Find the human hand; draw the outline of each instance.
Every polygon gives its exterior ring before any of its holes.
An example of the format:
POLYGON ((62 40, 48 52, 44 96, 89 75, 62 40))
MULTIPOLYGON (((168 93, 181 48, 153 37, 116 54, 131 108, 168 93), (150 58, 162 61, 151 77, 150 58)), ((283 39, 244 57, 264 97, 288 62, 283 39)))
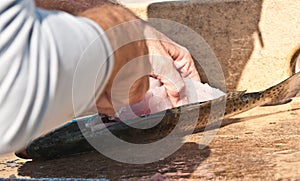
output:
POLYGON ((124 75, 118 87, 118 92, 127 92, 123 88, 125 84, 130 84, 137 73, 138 72, 144 72, 150 74, 152 78, 158 80, 159 84, 164 86, 168 98, 172 102, 172 108, 189 102, 185 93, 185 84, 182 78, 188 78, 197 81, 201 81, 192 58, 187 49, 177 44, 138 18, 130 11, 120 6, 116 5, 105 4, 91 9, 79 14, 91 19, 99 24, 106 32, 107 37, 110 41, 112 46, 115 51, 114 55, 115 59, 115 65, 113 73, 105 90, 97 101, 97 105, 99 112, 110 115, 113 115, 117 109, 123 106, 135 104, 144 98, 145 93, 148 89, 148 75, 138 80, 130 89, 129 95, 119 97, 112 97, 112 87, 117 74, 123 66, 135 58, 147 55, 147 61, 141 61, 134 63, 134 70, 130 71, 124 75), (114 98, 118 103, 117 107, 113 107, 112 100, 114 98))
MULTIPOLYGON (((127 26, 118 28, 114 28, 123 23, 139 19, 133 13, 120 5, 111 3, 109 0, 55 0, 50 1, 48 0, 35 0, 35 3, 38 8, 49 10, 59 10, 64 11, 73 15, 82 16, 90 19, 99 24, 101 28, 105 31, 108 38, 114 51, 114 67, 109 80, 104 91, 97 100, 97 107, 99 112, 109 115, 113 115, 115 111, 114 111, 111 98, 111 88, 117 74, 124 65, 134 58, 148 54, 148 49, 143 37, 141 37, 139 41, 131 42, 136 35, 143 35, 143 26, 139 26, 140 23, 136 24, 130 24, 127 26), (128 44, 121 44, 127 40, 128 44)), ((141 100, 148 89, 149 85, 148 76, 146 75, 137 79, 130 88, 129 92, 126 96, 118 97, 120 106, 129 104, 133 104, 141 100)), ((125 90, 124 84, 129 83, 135 76, 129 71, 123 78, 120 82, 122 82, 123 86, 121 84, 118 92, 123 92, 128 93, 125 90)), ((139 72, 146 70, 144 69, 151 66, 146 62, 140 61, 135 64, 135 69, 141 71, 139 72)))
MULTIPOLYGON (((96 22, 106 31, 106 35, 115 51, 114 56, 115 63, 113 72, 104 91, 97 100, 97 107, 99 112, 104 114, 113 115, 115 111, 112 104, 112 86, 117 74, 124 65, 136 58, 144 55, 148 55, 148 61, 141 61, 134 65, 134 71, 128 71, 119 82, 123 84, 118 86, 119 92, 125 92, 124 84, 130 84, 132 79, 136 77, 137 72, 148 72, 151 76, 151 80, 156 80, 157 84, 152 84, 152 88, 156 86, 162 86, 166 89, 165 99, 170 99, 173 107, 181 105, 188 102, 185 95, 184 89, 185 85, 182 78, 189 78, 200 82, 200 79, 192 59, 188 51, 183 47, 175 43, 164 35, 145 23, 128 10, 122 6, 109 3, 105 0, 80 0, 79 2, 71 0, 67 2, 54 0, 49 4, 49 0, 35 0, 38 6, 47 9, 56 9, 65 11, 75 15, 83 16, 96 22)), ((131 105, 140 101, 144 96, 149 87, 148 76, 144 76, 136 81, 130 89, 127 99, 123 97, 116 98, 120 107, 130 104, 131 105)))
MULTIPOLYGON (((196 68, 193 60, 190 54, 187 49, 179 45, 171 40, 163 34, 151 27, 147 27, 146 36, 149 40, 146 41, 147 45, 149 49, 150 61, 152 68, 152 72, 151 77, 157 79, 161 86, 162 84, 166 90, 167 95, 171 102, 173 107, 176 107, 184 104, 189 103, 187 96, 185 92, 185 83, 182 78, 187 78, 196 81, 200 82, 200 78, 196 68)), ((159 85, 156 82, 155 84, 150 88, 155 88, 159 85)))
POLYGON ((78 14, 79 15, 90 19, 97 23, 105 32, 105 34, 109 41, 114 52, 114 67, 108 82, 104 90, 97 101, 97 108, 100 113, 106 114, 112 116, 118 108, 128 105, 132 105, 142 100, 149 87, 149 74, 144 72, 150 72, 151 66, 149 61, 142 61, 147 59, 144 56, 148 54, 148 48, 144 36, 144 32, 145 24, 130 11, 120 5, 106 3, 99 6, 92 8, 78 14), (139 57, 139 61, 135 61, 134 65, 127 67, 125 71, 116 79, 117 74, 120 74, 121 69, 125 67, 126 64, 139 57), (136 77, 140 73, 145 75, 141 77, 136 77), (112 90, 113 84, 118 89, 112 90))

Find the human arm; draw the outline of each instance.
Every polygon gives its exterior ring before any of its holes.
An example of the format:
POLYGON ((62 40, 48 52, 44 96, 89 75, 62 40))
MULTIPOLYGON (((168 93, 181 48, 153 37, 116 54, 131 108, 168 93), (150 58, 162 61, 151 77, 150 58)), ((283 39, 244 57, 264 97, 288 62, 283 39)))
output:
POLYGON ((93 108, 95 104, 94 100, 103 90, 113 69, 112 51, 108 40, 100 27, 93 22, 85 18, 75 17, 63 12, 53 12, 36 9, 32 0, 20 0, 18 1, 4 1, 0 3, 0 102, 0 111, 1 115, 0 120, 0 153, 15 151, 24 146, 37 136, 50 130, 75 116, 73 108, 74 104, 73 99, 78 97, 76 104, 78 112, 76 114, 79 115, 89 112, 96 112, 93 108), (104 67, 98 76, 98 84, 88 87, 83 83, 87 82, 102 65, 104 67), (76 71, 82 80, 80 86, 74 87, 73 78, 76 71), (74 89, 76 90, 76 95, 72 94, 74 89), (97 91, 95 96, 94 87, 97 91))
MULTIPOLYGON (((128 44, 135 44, 132 42, 139 40, 144 40, 148 49, 148 60, 150 61, 150 65, 152 69, 150 74, 162 83, 166 89, 173 106, 178 106, 184 103, 184 86, 183 78, 189 78, 196 81, 200 81, 200 78, 196 69, 192 58, 187 49, 177 44, 141 20, 129 10, 117 4, 110 3, 110 0, 70 0, 66 1, 62 0, 55 0, 51 1, 47 0, 35 0, 38 6, 47 9, 58 9, 68 12, 72 14, 86 17, 94 21, 102 27, 111 43, 115 54, 116 59, 122 60, 125 57, 129 56, 131 60, 138 56, 144 55, 147 52, 141 53, 132 53, 138 49, 134 48, 122 48, 125 50, 120 50, 123 45, 128 44), (104 19, 103 17, 110 17, 104 19)), ((100 112, 112 115, 115 110, 112 109, 111 98, 111 89, 112 83, 115 79, 115 75, 113 75, 110 80, 106 91, 100 98, 97 103, 100 112)), ((129 98, 134 98, 136 94, 129 95, 129 98)), ((124 91, 123 89, 119 88, 119 92, 124 91)), ((115 68, 115 70, 120 70, 120 68, 115 68)), ((128 104, 131 104, 137 101, 134 101, 128 104)), ((138 91, 133 91, 131 92, 135 93, 138 91)), ((119 100, 123 100, 123 98, 119 98, 119 100)))
MULTIPOLYGON (((68 120, 75 116, 79 116, 83 114, 97 112, 93 108, 94 98, 98 98, 97 107, 99 112, 110 114, 114 112, 110 93, 116 75, 121 67, 131 59, 149 53, 166 56, 168 60, 161 64, 156 64, 150 61, 152 70, 159 70, 161 66, 167 69, 171 67, 170 71, 176 73, 175 80, 181 81, 181 75, 185 76, 185 73, 177 74, 176 71, 182 69, 174 67, 173 60, 181 61, 183 57, 188 56, 188 61, 182 65, 192 65, 188 67, 195 70, 189 54, 185 49, 175 44, 171 46, 165 46, 159 41, 153 44, 145 40, 145 29, 149 30, 149 26, 140 21, 142 26, 132 26, 115 30, 121 35, 125 35, 133 30, 139 34, 140 41, 132 43, 115 52, 115 67, 105 61, 105 68, 95 86, 91 87, 88 81, 96 77, 92 72, 98 70, 100 57, 105 59, 112 54, 109 44, 119 46, 118 40, 125 40, 118 37, 113 37, 108 34, 103 36, 101 27, 107 31, 112 27, 138 18, 128 11, 120 6, 114 6, 106 11, 97 11, 96 16, 92 17, 94 11, 99 7, 89 9, 80 14, 94 21, 81 18, 77 18, 61 12, 51 12, 35 9, 31 1, 16 1, 15 4, 1 4, 1 20, 7 20, 7 24, 1 23, 1 37, 5 36, 9 39, 1 45, 1 62, 8 65, 1 67, 1 86, 6 87, 2 92, 0 112, 4 113, 0 120, 3 126, 0 131, 2 138, 1 143, 2 153, 15 150, 27 144, 30 140, 68 120), (14 35, 25 38, 21 43, 19 39, 11 41, 12 34, 3 34, 6 29, 13 30, 14 35), (106 17, 112 12, 116 13, 113 19, 108 18, 100 18, 99 12, 107 12, 106 17), (27 24, 27 31, 18 32, 18 28, 11 26, 15 22, 22 27, 27 24), (93 46, 86 51, 85 47, 91 44, 89 40, 95 40, 95 36, 100 36, 100 41, 93 42, 93 46), (4 75, 11 70, 17 70, 14 74, 4 75), (4 80, 14 79, 7 84, 3 84, 4 80), (90 66, 82 64, 77 63, 87 62, 90 66), (8 57, 10 62, 3 62, 8 57), (163 52, 155 52, 158 48, 163 52), (8 16, 4 13, 9 11, 8 16), (31 47, 33 41, 35 46, 31 47), (148 49, 150 45, 153 49, 148 49), (74 81, 74 71, 76 76, 74 81), (20 111, 15 110, 20 107, 20 111), (19 46, 23 47, 16 50, 19 46)), ((121 103, 133 104, 141 99, 148 88, 148 79, 146 75, 130 88, 129 100, 121 99, 121 103)), ((168 94, 178 100, 179 91, 183 90, 184 84, 180 83, 176 91, 173 86, 165 86, 169 92, 174 90, 175 94, 168 94)), ((153 71, 153 75, 166 85, 171 82, 159 76, 165 72, 153 71)), ((135 73, 146 67, 144 63, 135 65, 135 73)), ((126 83, 131 74, 127 74, 122 82, 126 83)), ((150 29, 151 34, 156 31, 150 29)), ((127 41, 133 37, 129 35, 127 41)), ((176 100, 172 106, 177 105, 176 100)))

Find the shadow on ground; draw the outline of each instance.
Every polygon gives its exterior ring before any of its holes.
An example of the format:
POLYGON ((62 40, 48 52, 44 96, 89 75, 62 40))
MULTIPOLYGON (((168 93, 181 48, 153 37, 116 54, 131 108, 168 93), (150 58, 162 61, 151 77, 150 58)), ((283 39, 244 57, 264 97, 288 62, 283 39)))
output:
POLYGON ((249 121, 253 119, 261 118, 266 117, 273 115, 284 113, 292 112, 295 111, 300 110, 300 108, 296 108, 292 109, 283 110, 275 112, 274 112, 262 114, 251 116, 249 116, 241 118, 233 118, 227 119, 222 121, 222 123, 221 127, 224 127, 228 125, 240 122, 249 121))
MULTIPOLYGON (((114 180, 125 179, 139 179, 141 178, 148 179, 156 173, 160 173, 167 177, 176 179, 181 178, 190 178, 197 168, 204 167, 208 164, 201 164, 210 156, 211 152, 210 147, 206 147, 203 149, 199 149, 199 145, 193 142, 186 143, 178 150, 173 154, 165 159, 153 163, 140 165, 121 163, 110 159, 95 151, 83 154, 70 156, 68 157, 52 160, 44 160, 28 161, 18 168, 18 175, 23 176, 28 176, 34 178, 46 177, 51 178, 105 178, 114 180)), ((288 109, 279 111, 240 118, 233 118, 224 120, 221 127, 225 127, 229 125, 254 119, 266 117, 271 115, 300 110, 300 108, 296 108, 292 109, 288 109)))
POLYGON ((206 131, 208 131, 214 129, 219 129, 221 127, 225 127, 229 125, 234 124, 241 122, 250 121, 254 119, 256 119, 266 117, 273 115, 285 113, 291 112, 295 111, 300 110, 300 108, 294 108, 292 109, 282 110, 280 111, 268 113, 255 115, 254 116, 250 116, 239 118, 230 118, 222 120, 222 122, 221 124, 217 123, 216 124, 206 125, 209 127, 204 127, 199 129, 194 132, 196 133, 206 131), (210 127, 209 128, 209 129, 206 128, 210 127))
POLYGON ((18 175, 23 176, 28 176, 34 178, 44 177, 57 178, 63 177, 66 178, 105 178, 114 180, 127 179, 149 178, 156 173, 167 174, 174 178, 189 178, 193 172, 210 154, 210 147, 205 147, 204 149, 200 149, 198 144, 192 142, 186 143, 177 151, 169 157, 157 162, 143 165, 138 165, 122 163, 112 160, 96 152, 92 152, 84 154, 53 160, 28 161, 18 169, 18 175))

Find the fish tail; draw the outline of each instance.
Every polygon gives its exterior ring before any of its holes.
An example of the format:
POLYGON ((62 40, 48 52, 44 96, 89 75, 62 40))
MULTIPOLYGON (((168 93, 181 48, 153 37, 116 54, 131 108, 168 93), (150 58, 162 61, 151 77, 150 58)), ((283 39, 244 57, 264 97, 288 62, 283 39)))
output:
POLYGON ((286 103, 291 101, 292 98, 295 97, 300 90, 300 73, 297 73, 280 83, 274 86, 269 88, 262 92, 261 96, 262 96, 266 97, 266 101, 267 103, 263 106, 276 105, 286 103))
POLYGON ((259 92, 245 93, 245 91, 227 93, 226 98, 226 110, 224 115, 224 119, 232 116, 246 111, 258 106, 272 105, 276 105, 288 102, 300 91, 300 73, 297 73, 285 80, 280 83, 265 90, 259 92))

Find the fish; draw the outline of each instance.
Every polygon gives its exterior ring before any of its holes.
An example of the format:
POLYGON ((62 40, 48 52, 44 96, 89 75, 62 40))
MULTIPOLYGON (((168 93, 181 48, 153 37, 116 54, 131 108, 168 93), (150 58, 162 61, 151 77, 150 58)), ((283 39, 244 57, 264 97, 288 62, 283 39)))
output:
POLYGON ((97 140, 109 141, 108 135, 112 133, 120 139, 133 143, 140 144, 144 144, 154 142, 163 138, 172 132, 176 127, 176 132, 179 138, 186 133, 193 133, 205 130, 207 125, 220 124, 223 119, 226 119, 259 106, 269 106, 286 103, 292 100, 300 90, 300 73, 296 73, 280 83, 262 91, 248 93, 245 91, 230 92, 220 97, 210 101, 193 103, 165 110, 157 113, 141 116, 137 118, 124 121, 114 122, 111 117, 104 115, 94 115, 77 119, 45 135, 34 140, 23 151, 16 152, 16 156, 27 159, 53 159, 62 157, 86 152, 95 151, 95 148, 89 142, 90 139, 97 140), (105 129, 93 130, 85 125, 96 119, 100 119, 104 122, 113 123, 105 129), (148 129, 139 129, 138 126, 142 124, 150 124, 158 120, 161 120, 158 124, 148 129), (180 123, 179 129, 176 125, 180 123))

